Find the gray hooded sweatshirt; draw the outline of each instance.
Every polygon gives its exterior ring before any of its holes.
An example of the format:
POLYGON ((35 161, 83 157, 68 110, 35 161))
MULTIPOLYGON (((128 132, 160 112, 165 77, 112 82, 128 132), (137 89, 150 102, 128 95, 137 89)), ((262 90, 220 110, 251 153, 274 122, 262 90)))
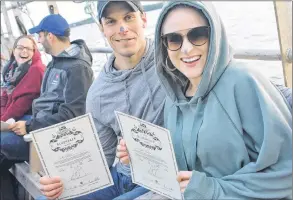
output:
MULTIPOLYGON (((97 131, 109 166, 112 166, 115 159, 115 154, 118 141, 117 137, 121 135, 120 129, 114 113, 115 110, 134 116, 155 124, 161 126, 163 125, 163 109, 166 96, 160 85, 158 78, 155 73, 154 58, 154 46, 153 41, 147 39, 147 43, 145 53, 135 68, 128 70, 115 70, 113 64, 115 59, 114 55, 111 56, 101 72, 90 88, 87 96, 86 105, 86 110, 92 114, 97 131)), ((117 171, 125 175, 129 175, 130 171, 129 167, 119 162, 117 165, 117 171)))

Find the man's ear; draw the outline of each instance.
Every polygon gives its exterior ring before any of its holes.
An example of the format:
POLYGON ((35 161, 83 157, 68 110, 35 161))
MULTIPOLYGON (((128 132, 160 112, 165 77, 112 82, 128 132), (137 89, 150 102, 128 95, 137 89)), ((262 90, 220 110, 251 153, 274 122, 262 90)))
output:
POLYGON ((141 12, 141 16, 143 23, 143 28, 146 28, 147 24, 147 19, 146 14, 144 11, 142 14, 141 12))
POLYGON ((45 36, 47 40, 52 41, 52 40, 56 40, 56 36, 50 32, 47 32, 49 33, 45 36))
POLYGON ((98 25, 100 32, 104 34, 104 30, 103 25, 99 23, 98 25))

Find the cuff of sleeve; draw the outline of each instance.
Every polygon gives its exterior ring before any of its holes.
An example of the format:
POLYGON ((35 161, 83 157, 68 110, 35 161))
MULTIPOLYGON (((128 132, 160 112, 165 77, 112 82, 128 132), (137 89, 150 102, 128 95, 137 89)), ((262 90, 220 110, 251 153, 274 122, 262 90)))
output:
POLYGON ((26 128, 26 132, 28 133, 32 131, 31 125, 32 121, 32 119, 28 119, 30 120, 27 120, 25 124, 26 128))
POLYGON ((184 193, 184 199, 213 199, 214 193, 214 183, 212 179, 206 176, 206 174, 201 172, 196 171, 192 171, 192 176, 190 180, 184 193))

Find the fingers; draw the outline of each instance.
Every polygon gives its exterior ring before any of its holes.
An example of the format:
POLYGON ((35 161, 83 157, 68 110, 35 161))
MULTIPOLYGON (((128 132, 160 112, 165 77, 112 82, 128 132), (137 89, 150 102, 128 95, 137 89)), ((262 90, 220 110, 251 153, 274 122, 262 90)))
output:
POLYGON ((124 164, 129 164, 129 159, 128 152, 126 151, 119 151, 121 152, 117 151, 116 154, 116 156, 120 161, 121 162, 124 164))
POLYGON ((63 190, 63 188, 59 193, 54 196, 48 199, 52 200, 55 200, 57 198, 62 194, 63 190))
POLYGON ((45 185, 47 185, 61 182, 61 178, 56 176, 57 177, 53 177, 43 176, 45 177, 41 177, 40 180, 40 184, 45 185))
POLYGON ((126 148, 126 143, 124 139, 121 139, 119 144, 122 146, 125 146, 126 148))
POLYGON ((126 151, 124 152, 117 152, 116 154, 117 158, 122 158, 126 156, 128 156, 128 152, 126 151))
POLYGON ((17 125, 17 123, 13 123, 13 124, 8 125, 8 128, 9 130, 13 130, 17 125))
POLYGON ((123 146, 119 144, 117 147, 117 152, 126 152, 127 150, 126 146, 123 146))
POLYGON ((63 183, 61 181, 60 177, 52 177, 52 178, 45 176, 40 178, 41 190, 44 195, 49 199, 55 199, 59 197, 62 193, 63 189, 63 183))
POLYGON ((22 135, 21 131, 18 129, 14 131, 17 135, 22 135))
POLYGON ((20 130, 18 127, 15 127, 11 129, 12 131, 16 133, 21 131, 20 130))
POLYGON ((192 171, 180 171, 177 176, 177 180, 180 184, 181 181, 188 180, 190 179, 192 175, 192 171))
POLYGON ((51 199, 55 199, 61 195, 63 190, 63 187, 59 188, 56 189, 51 191, 45 192, 44 191, 42 192, 44 196, 45 195, 47 198, 51 199))
POLYGON ((187 180, 180 182, 179 186, 180 184, 180 189, 181 193, 184 193, 186 189, 189 182, 189 180, 187 180))
POLYGON ((129 155, 127 149, 126 144, 124 139, 122 139, 119 141, 119 145, 117 147, 116 157, 119 158, 120 162, 122 162, 124 164, 129 164, 129 155))
POLYGON ((126 156, 128 156, 128 153, 125 141, 124 139, 121 139, 118 146, 117 147, 117 151, 116 156, 119 158, 126 156))
POLYGON ((120 162, 121 162, 126 165, 129 164, 129 156, 125 156, 121 158, 120 157, 120 162))
POLYGON ((19 128, 12 131, 14 132, 14 133, 20 136, 25 135, 26 134, 26 130, 19 128))
POLYGON ((48 184, 50 185, 44 185, 41 187, 41 191, 47 192, 48 191, 52 191, 63 187, 63 183, 61 182, 57 182, 59 183, 48 184))

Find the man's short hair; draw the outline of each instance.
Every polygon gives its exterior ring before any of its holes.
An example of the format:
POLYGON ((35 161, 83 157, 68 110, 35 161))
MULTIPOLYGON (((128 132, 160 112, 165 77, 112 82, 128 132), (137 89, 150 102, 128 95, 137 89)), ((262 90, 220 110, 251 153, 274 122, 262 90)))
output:
MULTIPOLYGON (((70 33, 70 28, 66 29, 64 32, 64 36, 61 36, 55 35, 59 41, 63 42, 67 42, 70 41, 70 37, 69 39, 70 33)), ((47 36, 49 32, 48 31, 44 31, 44 35, 47 36)), ((53 32, 52 34, 54 34, 53 32)))

